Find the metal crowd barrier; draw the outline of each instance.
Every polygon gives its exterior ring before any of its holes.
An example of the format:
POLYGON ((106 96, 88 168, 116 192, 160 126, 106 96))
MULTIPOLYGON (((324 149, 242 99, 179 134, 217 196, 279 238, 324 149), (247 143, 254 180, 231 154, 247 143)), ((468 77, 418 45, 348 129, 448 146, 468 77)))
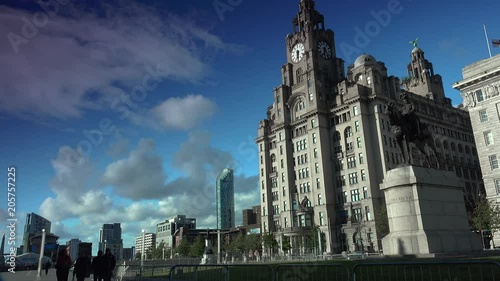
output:
POLYGON ((287 281, 291 280, 304 281, 308 280, 323 281, 349 281, 349 275, 350 277, 349 269, 345 265, 339 264, 316 264, 313 263, 309 264, 292 264, 278 265, 276 269, 275 276, 275 281, 287 281))
POLYGON ((204 281, 226 281, 235 280, 244 281, 267 280, 274 281, 274 270, 270 265, 246 264, 235 264, 231 265, 176 265, 171 268, 169 276, 171 281, 178 281, 180 280, 185 281, 189 280, 204 281))
POLYGON ((237 264, 201 265, 143 266, 118 266, 115 277, 115 281, 161 281, 165 280, 176 281, 230 281, 234 280, 243 281, 338 281, 442 281, 500 281, 500 262, 485 260, 443 260, 438 261, 390 262, 385 261, 371 262, 363 262, 352 265, 347 262, 339 263, 328 263, 275 264, 272 266, 268 264, 237 264))
POLYGON ((353 281, 418 281, 446 281, 500 281, 500 263, 494 261, 482 260, 444 261, 410 262, 384 262, 360 263, 354 266, 352 270, 353 281))

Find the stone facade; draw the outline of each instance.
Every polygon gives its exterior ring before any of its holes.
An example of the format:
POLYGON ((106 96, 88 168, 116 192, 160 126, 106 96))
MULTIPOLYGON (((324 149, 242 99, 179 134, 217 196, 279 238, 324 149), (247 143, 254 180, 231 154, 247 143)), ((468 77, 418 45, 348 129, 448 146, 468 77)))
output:
POLYGON ((468 224, 463 195, 463 183, 453 172, 419 167, 407 166, 388 171, 381 188, 385 193, 389 223, 390 233, 383 238, 382 242, 385 255, 416 255, 462 253, 467 253, 483 250, 479 235, 471 232, 468 224))
MULTIPOLYGON (((500 142, 500 54, 494 57, 476 62, 463 68, 463 80, 453 84, 454 88, 460 90, 463 98, 463 108, 469 112, 479 157, 485 188, 487 199, 500 203, 500 170, 499 166, 500 152, 499 146, 500 142)), ((500 233, 494 234, 494 245, 500 245, 500 233)))
POLYGON ((441 169, 452 171, 465 183, 467 193, 466 200, 470 203, 474 201, 473 195, 479 193, 481 176, 468 112, 451 106, 451 100, 445 97, 441 79, 420 48, 415 48, 411 51, 407 77, 402 86, 398 77, 388 76, 384 63, 367 54, 360 55, 344 72, 344 61, 336 56, 333 30, 325 29, 323 16, 315 10, 313 0, 302 0, 299 6, 299 13, 293 20, 293 33, 286 36, 285 43, 287 61, 281 68, 282 80, 280 85, 274 89, 274 101, 267 111, 267 119, 260 121, 256 142, 258 146, 262 224, 262 233, 274 233, 280 245, 292 245, 288 253, 294 255, 320 252, 333 253, 358 250, 381 251, 381 236, 376 227, 376 211, 385 207, 384 193, 378 188, 387 172, 401 164, 401 154, 389 129, 388 119, 383 110, 385 105, 391 101, 401 104, 400 95, 405 92, 416 106, 416 114, 433 130, 441 169), (314 237, 320 236, 321 245, 314 237))

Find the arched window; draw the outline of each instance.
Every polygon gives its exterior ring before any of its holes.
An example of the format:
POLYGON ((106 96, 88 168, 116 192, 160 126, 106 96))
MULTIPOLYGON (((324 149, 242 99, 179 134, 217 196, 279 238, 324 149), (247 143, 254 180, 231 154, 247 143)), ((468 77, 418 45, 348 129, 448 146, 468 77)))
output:
POLYGON ((352 129, 350 126, 346 128, 345 131, 345 138, 352 137, 352 129))
POLYGON ((298 68, 296 72, 296 75, 297 83, 299 83, 303 81, 303 73, 302 68, 298 68))
POLYGON ((435 147, 437 148, 441 148, 441 144, 438 138, 437 140, 436 138, 435 143, 435 147))
POLYGON ((341 136, 340 132, 336 131, 334 135, 333 140, 335 142, 339 142, 341 140, 341 136))
POLYGON ((456 146, 454 142, 453 143, 452 141, 450 146, 452 151, 456 151, 456 146))
POLYGON ((461 154, 463 152, 463 148, 462 144, 458 144, 458 150, 461 154))
POLYGON ((445 139, 445 141, 443 141, 443 148, 447 150, 448 150, 448 143, 445 139))
POLYGON ((466 154, 470 154, 470 150, 469 146, 466 145, 465 148, 465 152, 466 154))

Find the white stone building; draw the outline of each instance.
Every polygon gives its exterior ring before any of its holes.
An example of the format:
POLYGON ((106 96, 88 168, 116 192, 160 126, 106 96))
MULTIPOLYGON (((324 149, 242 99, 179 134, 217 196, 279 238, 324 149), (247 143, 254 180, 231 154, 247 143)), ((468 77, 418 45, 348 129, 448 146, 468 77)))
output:
POLYGON ((386 66, 367 53, 360 56, 344 72, 344 61, 336 56, 334 34, 332 30, 325 28, 323 16, 315 10, 313 0, 300 0, 299 13, 293 20, 293 33, 288 35, 285 42, 287 61, 281 68, 282 78, 281 84, 274 89, 274 102, 267 110, 267 118, 260 123, 256 140, 259 153, 259 164, 262 232, 274 234, 280 245, 281 255, 286 244, 292 248, 288 253, 294 255, 323 252, 330 253, 359 250, 376 251, 381 250, 381 236, 376 227, 376 211, 385 207, 384 196, 379 187, 387 171, 397 166, 401 161, 401 154, 389 129, 388 118, 383 112, 384 107, 390 100, 400 104, 400 94, 405 93, 415 105, 416 113, 432 130, 440 161, 440 168, 455 171, 458 177, 464 180, 468 190, 467 200, 471 205, 474 199, 472 195, 480 192, 480 173, 471 126, 467 112, 453 107, 450 99, 445 97, 440 75, 435 74, 431 63, 425 59, 423 51, 416 47, 411 51, 407 77, 401 86, 399 78, 388 76, 386 66))

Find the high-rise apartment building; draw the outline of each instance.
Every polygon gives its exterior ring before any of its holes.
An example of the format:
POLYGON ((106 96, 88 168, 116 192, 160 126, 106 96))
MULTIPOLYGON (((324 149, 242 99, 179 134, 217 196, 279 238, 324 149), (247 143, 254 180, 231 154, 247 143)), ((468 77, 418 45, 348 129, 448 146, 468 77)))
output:
MULTIPOLYGON (((454 171, 465 183, 467 194, 466 198, 469 206, 474 202, 473 194, 480 192, 481 175, 472 130, 467 112, 452 106, 451 99, 445 97, 441 76, 435 73, 433 66, 424 56, 424 52, 416 46, 411 50, 407 77, 402 79, 388 75, 386 65, 367 53, 360 56, 344 71, 344 61, 336 56, 334 33, 325 27, 324 18, 315 8, 313 0, 300 0, 299 13, 293 20, 293 31, 285 38, 285 50, 288 60, 281 68, 282 80, 280 85, 274 89, 274 101, 267 111, 267 118, 260 122, 256 140, 259 156, 260 191, 262 214, 262 232, 274 234, 280 245, 287 244, 291 246, 290 254, 302 254, 319 251, 333 253, 358 250, 376 251, 381 250, 382 233, 378 232, 376 225, 378 210, 385 208, 385 198, 379 187, 387 171, 398 166, 402 161, 402 156, 394 138, 384 108, 391 101, 402 107, 402 96, 408 97, 414 105, 416 115, 432 129, 439 160, 439 168, 454 171), (314 238, 318 233, 321 238, 319 244, 314 238)), ((410 152, 414 155, 415 165, 425 165, 413 146, 410 152)), ((434 157, 431 166, 438 167, 434 157)))
POLYGON ((229 229, 235 226, 234 199, 234 179, 233 170, 225 168, 218 176, 216 182, 216 202, 217 224, 217 229, 229 229))
MULTIPOLYGON (((474 133, 475 142, 479 158, 487 199, 491 200, 500 204, 500 165, 499 165, 500 153, 500 55, 476 62, 464 67, 462 71, 463 76, 463 80, 453 84, 454 88, 460 90, 463 98, 463 109, 468 110, 474 133)), ((500 245, 500 235, 497 232, 494 236, 494 245, 500 245)))
POLYGON ((45 229, 46 233, 51 233, 51 222, 41 216, 34 213, 29 213, 26 217, 26 221, 23 238, 23 249, 24 253, 28 253, 32 251, 30 239, 37 234, 41 234, 43 229, 45 229))
MULTIPOLYGON (((156 244, 156 234, 154 233, 145 233, 144 236, 144 252, 146 253, 153 248, 156 244)), ((143 246, 142 243, 143 243, 142 238, 143 238, 142 234, 138 236, 136 236, 135 243, 135 248, 137 253, 142 253, 143 246)))
POLYGON ((117 260, 119 260, 122 258, 123 242, 121 235, 122 234, 121 223, 114 223, 112 224, 103 224, 102 230, 100 228, 99 246, 99 250, 105 251, 106 248, 110 248, 111 251, 117 260))

